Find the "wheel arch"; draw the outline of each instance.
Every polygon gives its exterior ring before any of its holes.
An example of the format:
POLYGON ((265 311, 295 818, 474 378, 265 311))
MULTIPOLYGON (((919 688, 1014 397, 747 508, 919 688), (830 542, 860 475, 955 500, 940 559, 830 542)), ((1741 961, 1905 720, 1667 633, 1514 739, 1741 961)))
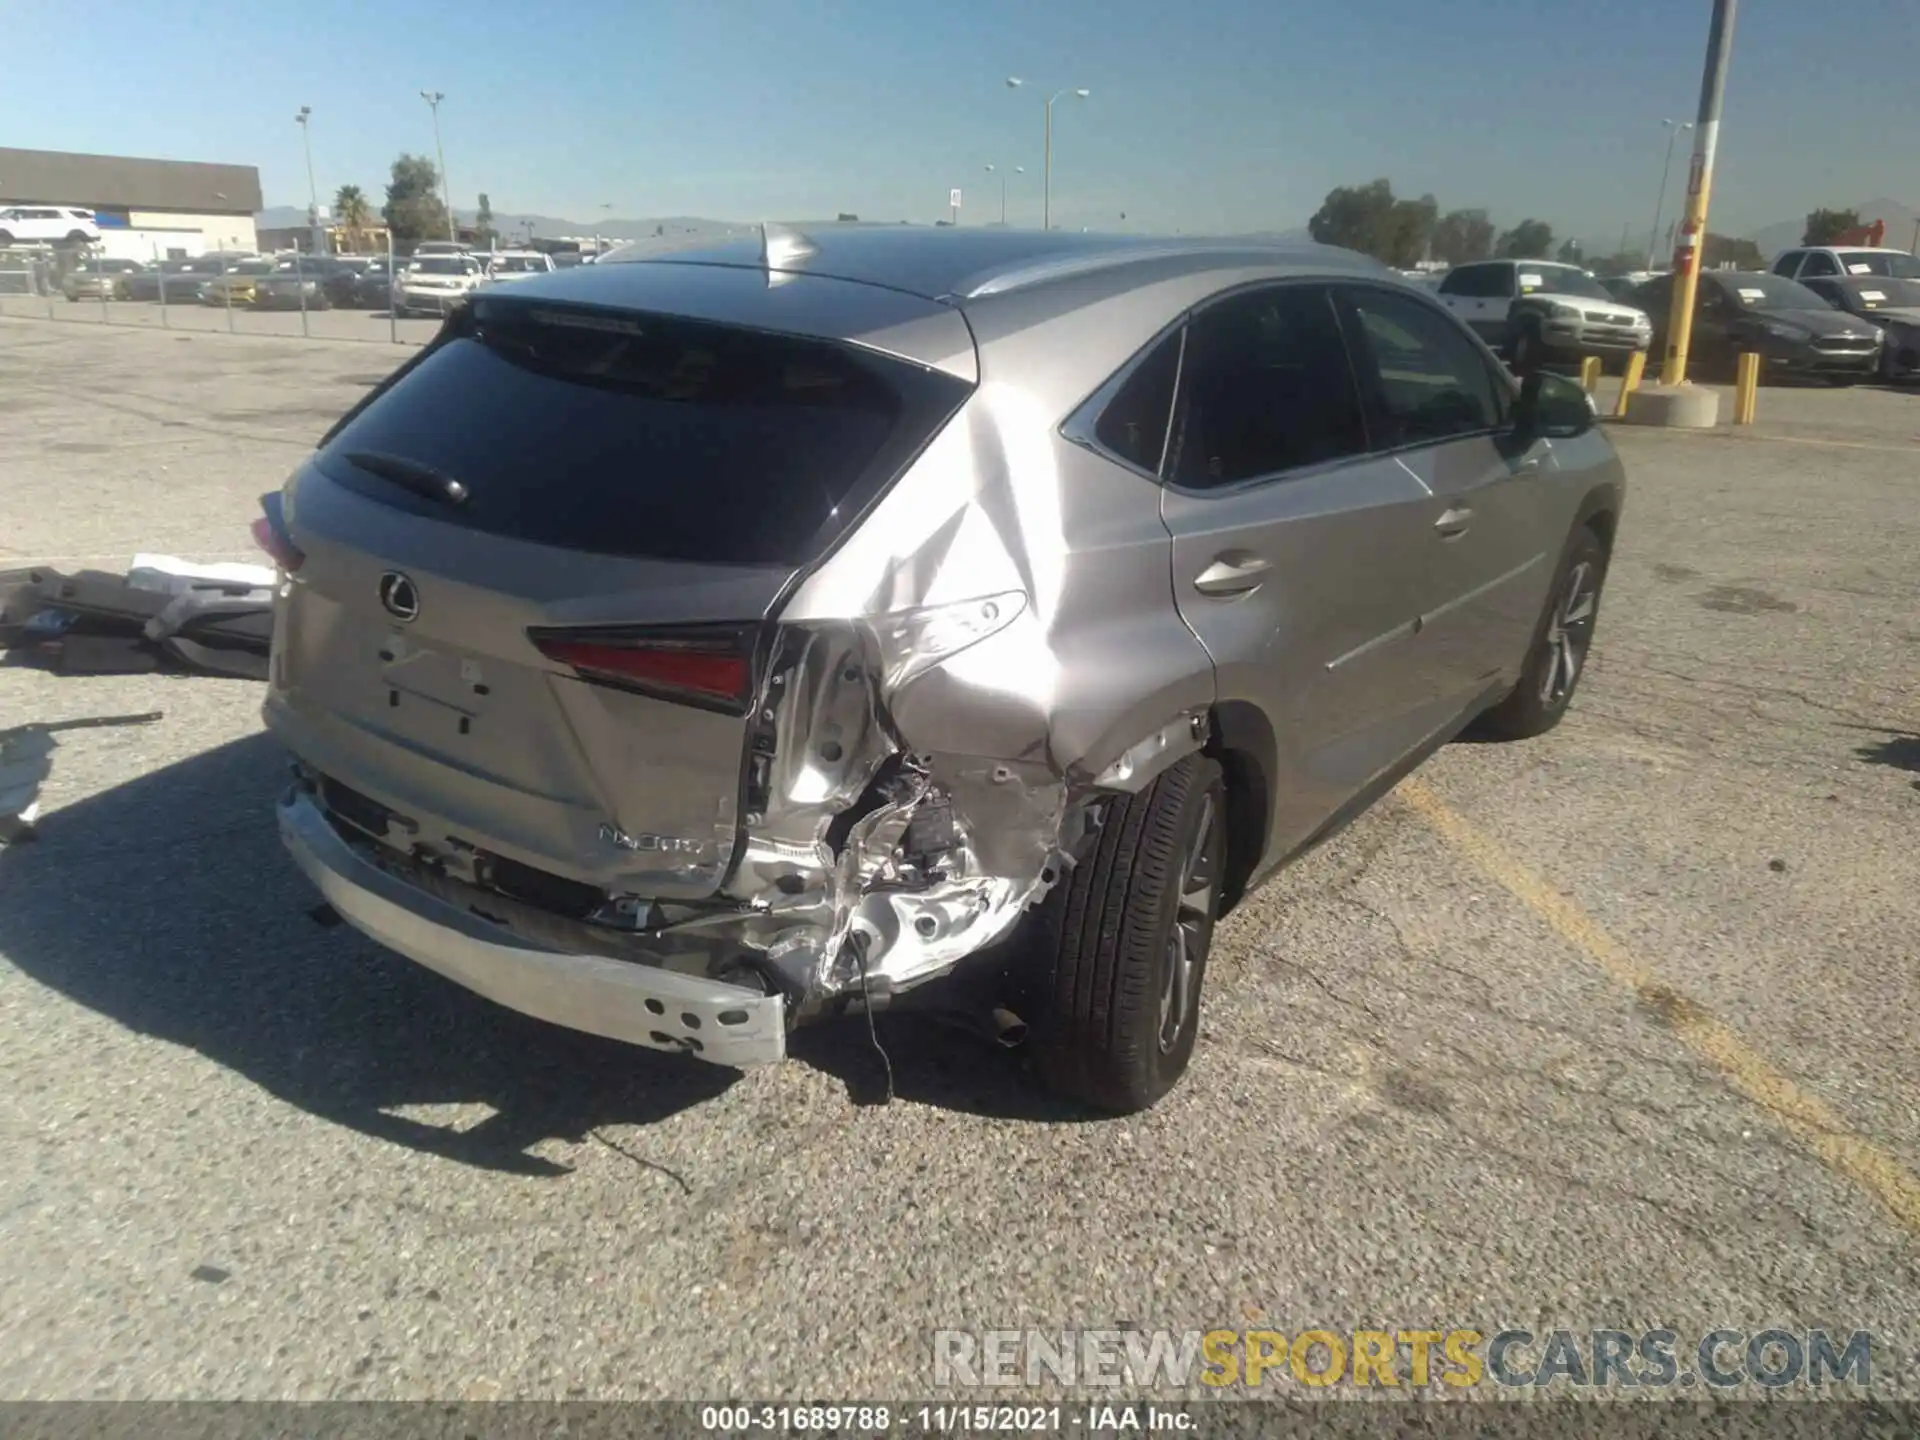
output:
POLYGON ((1610 553, 1613 549, 1622 503, 1620 487, 1616 482, 1607 481, 1593 487, 1583 499, 1576 513, 1573 529, 1587 528, 1593 530, 1610 553))
POLYGON ((1278 744, 1274 730, 1266 714, 1251 702, 1234 700, 1217 703, 1211 711, 1211 735, 1204 752, 1220 763, 1225 779, 1227 839, 1227 855, 1220 912, 1224 916, 1241 899, 1265 857, 1276 806, 1275 786, 1278 773, 1278 744))

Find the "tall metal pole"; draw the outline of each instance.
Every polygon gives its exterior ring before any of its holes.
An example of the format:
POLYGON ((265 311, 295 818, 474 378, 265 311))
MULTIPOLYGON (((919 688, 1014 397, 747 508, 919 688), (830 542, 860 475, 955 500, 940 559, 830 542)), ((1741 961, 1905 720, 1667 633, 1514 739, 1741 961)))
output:
POLYGON ((1738 0, 1714 0, 1696 131, 1683 219, 1673 254, 1674 286, 1661 379, 1663 387, 1684 384, 1694 310, 1698 290, 1699 262, 1707 221, 1713 169, 1738 0))
POLYGON ((1058 96, 1049 97, 1046 103, 1045 110, 1044 174, 1043 183, 1043 230, 1050 230, 1051 138, 1053 105, 1058 96))
POLYGON ((311 107, 302 105, 295 119, 302 129, 306 163, 309 179, 310 196, 309 219, 309 247, 318 249, 319 231, 317 193, 311 147, 310 123, 311 107))
POLYGON ((1671 160, 1679 132, 1695 128, 1693 122, 1685 122, 1678 124, 1671 120, 1663 120, 1661 124, 1669 129, 1669 138, 1660 188, 1657 195, 1653 222, 1650 228, 1647 258, 1647 270, 1653 269, 1657 248, 1660 222, 1664 205, 1664 196, 1670 180, 1671 160))
POLYGON ((423 90, 419 93, 429 105, 432 113, 436 147, 436 157, 443 188, 443 203, 446 209, 449 229, 448 239, 457 243, 457 229, 450 197, 450 184, 444 160, 444 155, 438 118, 438 106, 445 97, 444 92, 423 90))

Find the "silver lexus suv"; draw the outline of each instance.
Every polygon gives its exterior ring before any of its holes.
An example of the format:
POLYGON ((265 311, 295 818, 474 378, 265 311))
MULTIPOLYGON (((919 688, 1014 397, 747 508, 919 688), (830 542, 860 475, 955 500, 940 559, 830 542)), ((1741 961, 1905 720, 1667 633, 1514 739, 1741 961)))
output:
POLYGON ((284 841, 335 912, 370 937, 497 1002, 562 1025, 733 1066, 781 1059, 793 1026, 945 994, 988 1008, 1058 1091, 1113 1111, 1151 1106, 1188 1065, 1213 925, 1254 884, 1340 827, 1466 726, 1523 738, 1557 723, 1583 670, 1623 495, 1623 473, 1583 391, 1550 374, 1517 385, 1462 322, 1378 264, 1339 249, 849 225, 635 255, 475 294, 422 351, 337 423, 255 524, 283 572, 265 718, 296 759, 278 815, 284 841))

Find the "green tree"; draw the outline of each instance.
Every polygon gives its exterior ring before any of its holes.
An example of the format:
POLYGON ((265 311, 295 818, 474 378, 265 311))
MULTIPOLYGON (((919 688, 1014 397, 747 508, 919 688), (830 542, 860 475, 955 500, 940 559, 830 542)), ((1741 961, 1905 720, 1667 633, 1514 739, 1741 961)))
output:
POLYGON ((371 209, 360 186, 347 184, 338 187, 333 203, 334 213, 345 232, 350 250, 358 250, 371 219, 371 209))
POLYGON ((1496 230, 1483 209, 1462 209, 1449 212, 1438 218, 1433 228, 1432 243, 1433 257, 1450 265, 1464 264, 1491 258, 1496 230))
POLYGON ((494 218, 488 194, 483 192, 479 194, 475 222, 474 244, 479 248, 491 249, 497 234, 494 224, 494 218))
POLYGON ((1501 235, 1497 243, 1496 252, 1500 258, 1525 259, 1545 258, 1552 252, 1554 239, 1551 227, 1544 222, 1529 217, 1501 235))
POLYGON ((439 194, 439 176, 433 161, 423 156, 404 154, 393 162, 382 213, 392 233, 396 248, 410 248, 423 240, 446 237, 450 228, 446 208, 439 194))
POLYGON ((1389 180, 1382 178, 1362 186, 1338 187, 1328 193, 1320 208, 1308 222, 1309 232, 1317 242, 1355 250, 1392 265, 1410 267, 1425 256, 1438 218, 1438 204, 1431 195, 1415 200, 1395 199, 1389 180))
POLYGON ((1816 209, 1808 214, 1801 243, 1805 245, 1819 246, 1833 244, 1846 231, 1859 228, 1863 222, 1857 210, 1816 209))

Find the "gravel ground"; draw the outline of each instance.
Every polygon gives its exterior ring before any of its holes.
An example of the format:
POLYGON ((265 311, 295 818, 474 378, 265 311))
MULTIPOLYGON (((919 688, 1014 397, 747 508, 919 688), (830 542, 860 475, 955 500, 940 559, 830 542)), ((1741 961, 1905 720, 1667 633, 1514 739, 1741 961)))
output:
MULTIPOLYGON (((793 1064, 743 1076, 554 1030, 501 1010, 304 913, 314 899, 277 846, 269 806, 283 763, 259 728, 257 686, 202 678, 64 678, 0 667, 0 725, 159 709, 160 722, 64 736, 38 841, 0 856, 0 1398, 909 1397, 933 1392, 931 1331, 973 1328, 1606 1328, 1875 1330, 1875 1388, 1911 1397, 1920 1324, 1920 1087, 1917 1083, 1920 597, 1920 394, 1768 390, 1752 433, 1616 432, 1633 480, 1596 661, 1566 725, 1529 745, 1453 745, 1348 832, 1261 890, 1219 931, 1201 1045, 1188 1082, 1147 1117, 1090 1121, 1039 1096, 1012 1057, 906 1017, 883 1024, 899 1095, 881 1106, 863 1030, 808 1033, 793 1064)), ((123 564, 137 550, 244 559, 255 500, 395 357, 358 346, 0 319, 0 563, 123 564)))

